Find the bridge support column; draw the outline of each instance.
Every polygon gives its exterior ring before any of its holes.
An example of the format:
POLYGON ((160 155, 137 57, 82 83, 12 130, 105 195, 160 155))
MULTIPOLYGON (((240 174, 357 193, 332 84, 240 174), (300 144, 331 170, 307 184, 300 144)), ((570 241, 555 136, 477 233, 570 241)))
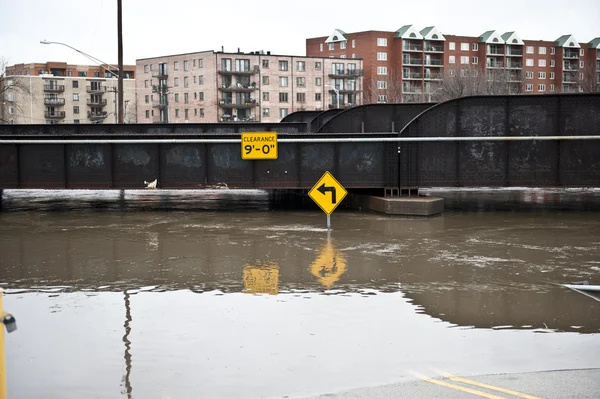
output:
POLYGON ((408 197, 385 197, 353 193, 349 193, 344 202, 347 201, 351 208, 364 209, 392 215, 423 216, 430 216, 440 214, 444 211, 444 199, 436 197, 420 197, 416 196, 408 197))

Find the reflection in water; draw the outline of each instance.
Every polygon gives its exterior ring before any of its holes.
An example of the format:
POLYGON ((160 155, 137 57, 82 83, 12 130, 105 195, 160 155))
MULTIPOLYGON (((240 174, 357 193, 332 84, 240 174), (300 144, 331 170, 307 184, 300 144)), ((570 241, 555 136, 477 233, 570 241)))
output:
POLYGON ((333 284, 339 280, 342 275, 346 272, 346 259, 334 246, 329 238, 320 250, 318 258, 310 265, 310 270, 311 272, 325 288, 331 288, 333 284))
POLYGON ((244 266, 243 271, 244 292, 254 294, 267 294, 276 295, 279 291, 279 266, 275 264, 262 264, 264 265, 254 266, 248 265, 244 266))
POLYGON ((131 314, 130 297, 129 293, 126 290, 124 293, 124 300, 126 312, 125 313, 125 334, 123 337, 123 341, 125 345, 125 349, 124 356, 126 368, 126 373, 124 377, 124 388, 127 395, 128 399, 132 398, 131 372, 132 368, 131 343, 129 336, 131 332, 131 324, 132 318, 131 314))

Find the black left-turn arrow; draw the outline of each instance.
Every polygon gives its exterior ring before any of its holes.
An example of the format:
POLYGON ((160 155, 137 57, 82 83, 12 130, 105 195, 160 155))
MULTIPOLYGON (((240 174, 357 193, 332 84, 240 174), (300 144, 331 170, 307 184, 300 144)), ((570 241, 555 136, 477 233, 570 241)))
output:
POLYGON ((336 189, 335 187, 331 187, 325 186, 325 183, 323 183, 317 190, 323 194, 324 196, 326 193, 327 192, 331 192, 332 195, 331 196, 332 204, 336 204, 336 189))

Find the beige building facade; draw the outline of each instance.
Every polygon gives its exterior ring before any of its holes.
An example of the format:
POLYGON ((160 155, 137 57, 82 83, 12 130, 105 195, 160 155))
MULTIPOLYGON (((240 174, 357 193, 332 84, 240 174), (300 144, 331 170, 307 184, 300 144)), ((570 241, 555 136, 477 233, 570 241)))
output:
POLYGON ((136 60, 137 119, 139 123, 207 123, 244 121, 249 122, 277 122, 290 113, 301 110, 325 110, 330 108, 347 107, 361 104, 362 82, 362 59, 354 59, 273 55, 268 52, 232 53, 207 51, 193 53, 136 60))

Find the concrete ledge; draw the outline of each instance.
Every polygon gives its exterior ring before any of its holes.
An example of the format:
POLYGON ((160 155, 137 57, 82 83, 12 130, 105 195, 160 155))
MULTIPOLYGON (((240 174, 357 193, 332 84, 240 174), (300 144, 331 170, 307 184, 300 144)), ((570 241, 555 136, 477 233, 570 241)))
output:
POLYGON ((444 209, 444 199, 435 197, 382 197, 349 193, 346 199, 350 205, 355 208, 362 208, 386 214, 395 215, 405 215, 428 216, 442 213, 444 209))

